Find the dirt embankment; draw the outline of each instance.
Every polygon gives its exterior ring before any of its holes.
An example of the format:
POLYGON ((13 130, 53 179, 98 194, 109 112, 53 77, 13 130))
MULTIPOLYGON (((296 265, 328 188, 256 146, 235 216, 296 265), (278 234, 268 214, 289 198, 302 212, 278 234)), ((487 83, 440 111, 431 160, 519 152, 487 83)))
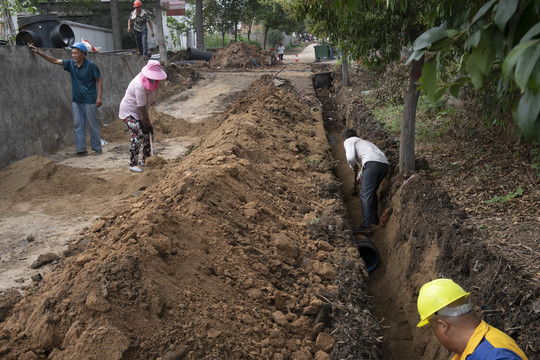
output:
POLYGON ((80 246, 72 245, 70 255, 61 261, 55 273, 47 277, 13 309, 13 314, 0 324, 0 355, 7 359, 65 359, 78 358, 111 359, 170 358, 329 359, 329 353, 365 359, 380 359, 381 349, 377 322, 371 314, 365 283, 367 272, 351 240, 350 224, 344 220, 345 215, 337 184, 331 173, 332 164, 319 108, 297 101, 297 96, 274 86, 270 76, 255 83, 222 116, 217 127, 206 135, 200 145, 181 161, 163 165, 162 179, 93 224, 81 237, 80 246))

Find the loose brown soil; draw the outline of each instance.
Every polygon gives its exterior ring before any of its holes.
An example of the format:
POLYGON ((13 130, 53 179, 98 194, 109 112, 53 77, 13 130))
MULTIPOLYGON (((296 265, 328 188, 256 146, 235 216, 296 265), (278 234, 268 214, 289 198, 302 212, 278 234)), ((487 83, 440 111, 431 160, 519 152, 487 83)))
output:
MULTIPOLYGON (((78 168, 40 157, 27 158, 0 171, 2 224, 19 220, 41 224, 43 233, 12 231, 19 239, 0 251, 3 266, 26 256, 30 265, 40 253, 30 254, 31 248, 42 249, 50 236, 65 236, 63 251, 55 251, 61 258, 38 269, 44 278, 0 294, 0 357, 8 359, 319 359, 446 359, 449 355, 426 329, 417 329, 416 294, 424 282, 440 276, 450 276, 472 292, 479 316, 513 336, 531 359, 539 359, 538 221, 530 212, 538 203, 538 181, 528 171, 531 159, 521 160, 525 165, 486 182, 467 182, 476 168, 451 165, 474 140, 455 133, 451 143, 445 139, 430 153, 420 144, 418 157, 426 158, 431 170, 452 166, 453 172, 433 171, 398 174, 396 168, 398 152, 396 141, 374 120, 360 93, 368 88, 365 73, 352 69, 353 88, 339 91, 339 73, 334 73, 335 88, 318 89, 318 100, 300 91, 292 82, 264 74, 245 91, 229 98, 225 112, 191 122, 154 109, 151 115, 159 140, 188 139, 192 145, 182 156, 150 158, 144 174, 129 174, 125 168, 78 168), (388 154, 392 172, 381 188, 381 210, 388 214, 386 223, 371 236, 381 253, 380 266, 368 275, 355 243, 363 237, 353 236, 350 228, 362 219, 358 198, 352 195, 352 173, 344 159, 340 133, 347 126, 353 127, 388 154), (527 195, 495 211, 459 195, 488 191, 508 177, 508 188, 522 183, 527 195), (526 214, 527 231, 517 231, 505 215, 526 214), (480 229, 474 224, 489 224, 498 213, 509 228, 480 229), (73 231, 59 229, 64 221, 73 231)), ((163 103, 210 75, 207 68, 177 65, 167 69, 169 82, 160 89, 159 98, 163 103)), ((513 164, 501 145, 498 155, 480 151, 482 164, 513 164)), ((104 132, 111 143, 127 140, 124 128, 115 123, 104 132)))
POLYGON ((226 48, 218 49, 214 55, 210 60, 209 65, 214 68, 221 69, 244 69, 264 67, 270 66, 276 64, 275 54, 269 50, 261 51, 254 45, 249 45, 239 42, 232 44, 226 48))

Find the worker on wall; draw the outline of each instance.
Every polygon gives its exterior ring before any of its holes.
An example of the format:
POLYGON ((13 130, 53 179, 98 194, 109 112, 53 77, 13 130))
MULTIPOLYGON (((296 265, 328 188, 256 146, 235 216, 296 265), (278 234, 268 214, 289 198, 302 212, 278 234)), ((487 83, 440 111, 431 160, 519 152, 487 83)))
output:
POLYGON ((437 279, 423 285, 420 290, 417 302, 418 311, 421 319, 417 326, 421 327, 428 324, 439 342, 447 349, 455 353, 453 360, 478 360, 482 359, 527 360, 526 356, 513 339, 499 330, 478 319, 473 311, 473 306, 468 300, 469 293, 450 279, 437 279))
POLYGON ((154 37, 154 32, 152 24, 149 20, 148 13, 142 9, 142 4, 140 0, 136 0, 134 3, 134 9, 131 13, 128 22, 128 26, 127 30, 129 33, 133 27, 134 34, 136 43, 139 54, 150 57, 150 53, 148 52, 147 33, 147 23, 150 29, 152 37, 154 37))

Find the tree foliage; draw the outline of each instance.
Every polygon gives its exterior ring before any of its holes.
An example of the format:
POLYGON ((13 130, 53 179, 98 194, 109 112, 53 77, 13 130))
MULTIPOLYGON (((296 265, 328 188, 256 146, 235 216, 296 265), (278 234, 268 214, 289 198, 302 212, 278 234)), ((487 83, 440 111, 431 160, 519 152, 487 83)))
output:
POLYGON ((436 56, 431 62, 425 64, 423 71, 423 90, 431 100, 437 101, 447 89, 456 98, 461 87, 470 82, 475 88, 481 88, 494 80, 497 84, 498 96, 502 97, 517 86, 520 93, 519 100, 514 104, 513 117, 524 137, 529 140, 540 139, 540 2, 532 0, 490 0, 481 2, 474 11, 454 5, 452 16, 442 17, 445 21, 423 33, 413 44, 413 53, 409 60, 420 58, 428 51, 437 55, 451 47, 459 49, 462 55, 460 70, 466 75, 439 87, 437 77, 438 71, 441 67, 440 57, 436 56))

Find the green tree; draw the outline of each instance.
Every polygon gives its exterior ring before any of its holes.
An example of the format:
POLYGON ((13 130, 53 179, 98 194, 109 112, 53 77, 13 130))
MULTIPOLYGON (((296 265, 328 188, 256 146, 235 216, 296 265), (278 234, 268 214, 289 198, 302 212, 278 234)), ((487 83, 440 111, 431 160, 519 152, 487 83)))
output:
POLYGON ((247 36, 248 42, 251 42, 251 38, 250 38, 252 30, 252 26, 253 26, 257 18, 257 14, 260 12, 261 6, 258 0, 247 0, 246 3, 245 9, 243 13, 243 22, 248 28, 247 36))
POLYGON ((37 11, 37 8, 28 1, 18 0, 0 0, 0 39, 7 41, 10 45, 15 45, 16 30, 12 20, 12 16, 20 12, 29 12, 33 13, 37 11))
POLYGON ((427 53, 437 54, 432 61, 425 64, 423 71, 423 90, 431 100, 436 101, 448 89, 453 96, 457 97, 460 89, 463 85, 470 82, 476 88, 482 88, 491 83, 496 82, 499 97, 506 96, 517 87, 520 94, 514 105, 513 117, 522 135, 529 141, 540 140, 540 2, 532 0, 492 0, 480 2, 474 11, 467 11, 454 4, 454 8, 448 7, 446 14, 436 14, 444 21, 424 32, 414 43, 414 52, 409 59, 413 61, 427 53), (438 71, 441 67, 440 54, 450 48, 457 49, 462 56, 462 66, 459 70, 466 75, 455 81, 438 86, 438 71), (448 9, 454 10, 451 17, 448 9))
POLYGON ((222 46, 225 47, 225 34, 230 30, 233 25, 231 18, 229 17, 231 9, 229 6, 230 3, 229 0, 209 0, 205 1, 204 16, 206 29, 209 30, 220 33, 222 38, 222 46))
MULTIPOLYGON (((341 48, 343 52, 354 58, 367 58, 378 50, 381 57, 373 57, 374 61, 390 61, 398 58, 402 44, 411 43, 425 29, 421 21, 425 11, 426 1, 422 0, 409 1, 401 0, 402 7, 388 7, 379 0, 368 0, 360 2, 352 0, 315 0, 309 1, 293 0, 293 6, 298 17, 309 17, 313 33, 327 39, 341 48)), ((409 87, 404 104, 401 139, 400 140, 400 156, 399 165, 400 171, 409 170, 414 170, 414 145, 416 110, 419 95, 418 84, 424 59, 421 55, 412 61, 409 87)))
POLYGON ((276 29, 286 33, 290 33, 296 30, 298 26, 298 21, 294 19, 292 15, 283 8, 287 5, 287 3, 283 3, 273 0, 268 0, 264 1, 261 1, 261 6, 257 18, 257 22, 263 24, 264 34, 263 48, 266 49, 268 33, 270 29, 276 29))
POLYGON ((183 21, 179 21, 176 17, 168 16, 166 20, 167 24, 171 30, 174 30, 176 34, 171 33, 172 41, 175 46, 181 46, 181 42, 180 40, 181 36, 187 36, 190 30, 194 28, 196 22, 195 13, 190 9, 186 9, 185 17, 184 15, 182 18, 183 21))

